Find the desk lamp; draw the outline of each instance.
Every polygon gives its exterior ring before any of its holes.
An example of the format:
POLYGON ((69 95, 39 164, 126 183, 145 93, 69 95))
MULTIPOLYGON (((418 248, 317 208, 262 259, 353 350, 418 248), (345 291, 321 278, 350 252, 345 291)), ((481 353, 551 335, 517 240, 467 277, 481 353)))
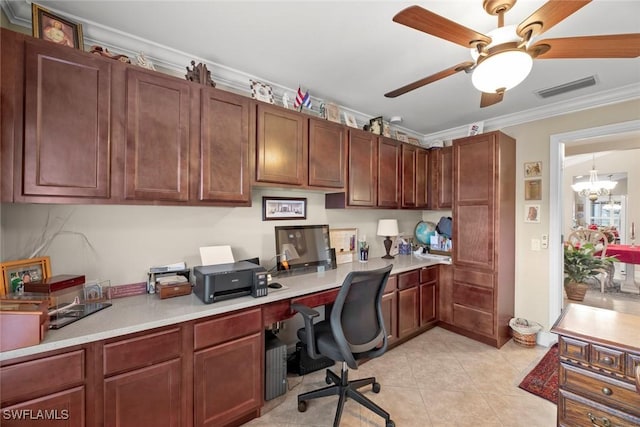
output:
POLYGON ((390 253, 392 243, 391 236, 396 236, 399 234, 398 227, 398 223, 396 219, 380 219, 378 223, 377 236, 385 236, 384 245, 386 250, 386 254, 381 258, 386 259, 392 259, 394 258, 390 253))

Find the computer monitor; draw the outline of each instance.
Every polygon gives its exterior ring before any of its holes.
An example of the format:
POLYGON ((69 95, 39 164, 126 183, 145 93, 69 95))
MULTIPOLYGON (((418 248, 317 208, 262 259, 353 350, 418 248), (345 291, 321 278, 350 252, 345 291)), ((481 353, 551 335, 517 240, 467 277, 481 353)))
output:
POLYGON ((335 252, 331 249, 329 229, 329 225, 311 225, 275 226, 275 235, 277 266, 277 270, 280 272, 288 270, 293 271, 301 269, 317 270, 318 266, 327 269, 332 269, 336 268, 335 257, 335 252))

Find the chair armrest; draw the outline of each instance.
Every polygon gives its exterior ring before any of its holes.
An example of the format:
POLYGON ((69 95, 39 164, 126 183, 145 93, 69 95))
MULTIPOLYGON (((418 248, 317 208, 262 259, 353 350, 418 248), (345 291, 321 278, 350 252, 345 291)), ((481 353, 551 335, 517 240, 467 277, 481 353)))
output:
POLYGON ((306 339, 307 353, 312 359, 317 359, 323 356, 316 351, 315 342, 315 333, 313 321, 313 318, 319 317, 319 312, 307 306, 302 304, 295 303, 291 305, 291 309, 298 312, 302 315, 304 321, 306 333, 306 339))

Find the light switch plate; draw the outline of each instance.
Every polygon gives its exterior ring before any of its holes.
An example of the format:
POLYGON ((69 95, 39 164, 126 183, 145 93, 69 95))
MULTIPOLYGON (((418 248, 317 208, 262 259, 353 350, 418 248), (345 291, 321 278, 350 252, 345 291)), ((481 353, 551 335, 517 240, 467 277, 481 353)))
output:
POLYGON ((540 239, 531 239, 531 250, 534 251, 540 251, 541 247, 541 244, 540 239))
POLYGON ((547 249, 548 247, 548 235, 544 234, 541 237, 541 245, 542 249, 547 249))

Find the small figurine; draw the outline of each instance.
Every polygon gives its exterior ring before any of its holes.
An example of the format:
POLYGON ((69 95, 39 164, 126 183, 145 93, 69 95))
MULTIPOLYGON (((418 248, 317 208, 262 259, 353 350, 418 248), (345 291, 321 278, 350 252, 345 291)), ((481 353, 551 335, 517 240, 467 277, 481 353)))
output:
POLYGON ((196 67, 195 61, 191 60, 191 66, 194 68, 190 70, 188 66, 186 67, 187 73, 185 76, 187 80, 201 83, 201 84, 214 87, 216 86, 215 82, 211 78, 211 73, 207 68, 205 64, 199 63, 196 67))
POLYGON ((284 107, 288 109, 290 109, 290 97, 288 93, 285 93, 282 98, 282 102, 284 107))
POLYGON ((143 52, 141 52, 136 56, 137 64, 137 65, 143 68, 149 69, 151 70, 155 70, 155 68, 152 62, 146 58, 146 57, 143 52))

